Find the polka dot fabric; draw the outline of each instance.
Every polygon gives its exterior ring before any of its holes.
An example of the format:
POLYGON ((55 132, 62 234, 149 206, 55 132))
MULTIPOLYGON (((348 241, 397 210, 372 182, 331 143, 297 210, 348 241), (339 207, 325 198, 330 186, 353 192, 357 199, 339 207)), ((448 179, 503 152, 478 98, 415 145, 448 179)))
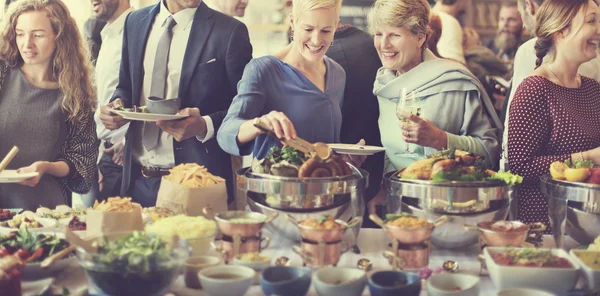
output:
POLYGON ((519 198, 518 219, 526 223, 537 222, 543 222, 549 226, 547 197, 540 192, 540 186, 539 177, 549 173, 550 164, 555 161, 563 161, 569 159, 571 154, 592 149, 600 146, 600 84, 594 80, 583 76, 580 88, 566 88, 556 84, 546 78, 539 76, 532 76, 525 79, 519 86, 510 107, 508 130, 508 158, 511 171, 524 177, 518 193, 519 198))

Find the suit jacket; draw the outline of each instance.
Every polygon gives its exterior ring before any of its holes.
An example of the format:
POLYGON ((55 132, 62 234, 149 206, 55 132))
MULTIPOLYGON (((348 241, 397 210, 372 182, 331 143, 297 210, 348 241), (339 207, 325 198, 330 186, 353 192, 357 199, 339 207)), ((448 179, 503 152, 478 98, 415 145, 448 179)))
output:
MULTIPOLYGON (((377 98, 372 91, 373 84, 378 70, 381 66, 381 62, 374 46, 370 35, 354 27, 343 29, 337 30, 334 37, 334 43, 329 49, 326 55, 341 65, 346 73, 346 81, 344 93, 344 103, 342 107, 342 124, 340 138, 341 143, 356 144, 361 138, 365 140, 367 145, 382 146, 378 124, 379 108, 377 98)), ((384 167, 384 153, 377 153, 367 158, 362 167, 369 172, 369 186, 365 195, 366 202, 370 201, 379 191, 384 167)))
MULTIPOLYGON (((213 122, 215 133, 213 138, 203 143, 193 137, 180 142, 174 141, 174 149, 175 163, 197 163, 205 166, 212 174, 226 178, 230 202, 233 198, 231 164, 231 157, 220 148, 216 140, 216 134, 237 91, 237 84, 246 65, 252 59, 252 50, 246 26, 239 21, 209 8, 205 3, 201 3, 194 17, 182 67, 178 96, 182 101, 182 108, 193 107, 199 108, 202 115, 209 115, 213 122), (206 63, 214 59, 217 61, 206 63)), ((144 75, 143 64, 146 44, 150 30, 160 8, 159 4, 137 10, 129 14, 125 24, 121 66, 118 85, 111 101, 119 97, 123 100, 125 107, 139 105, 144 75)), ((123 168, 123 178, 121 194, 126 195, 129 190, 131 178, 133 146, 130 140, 126 140, 123 168)), ((126 133, 126 139, 130 139, 132 128, 126 133)))

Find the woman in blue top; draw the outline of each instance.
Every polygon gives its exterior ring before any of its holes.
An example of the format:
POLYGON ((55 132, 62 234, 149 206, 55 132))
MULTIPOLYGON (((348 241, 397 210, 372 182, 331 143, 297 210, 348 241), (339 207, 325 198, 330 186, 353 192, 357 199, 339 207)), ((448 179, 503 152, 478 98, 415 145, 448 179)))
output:
POLYGON ((257 159, 263 159, 272 146, 281 145, 279 141, 264 134, 253 125, 253 120, 258 117, 269 126, 273 128, 279 138, 291 139, 298 136, 311 142, 339 142, 341 123, 341 109, 345 80, 345 73, 342 67, 324 55, 333 41, 335 31, 339 22, 341 0, 294 0, 290 21, 293 32, 291 44, 272 56, 266 56, 252 60, 246 67, 242 78, 238 85, 238 94, 234 99, 217 134, 217 139, 221 147, 227 152, 233 155, 249 155, 252 151, 257 159))

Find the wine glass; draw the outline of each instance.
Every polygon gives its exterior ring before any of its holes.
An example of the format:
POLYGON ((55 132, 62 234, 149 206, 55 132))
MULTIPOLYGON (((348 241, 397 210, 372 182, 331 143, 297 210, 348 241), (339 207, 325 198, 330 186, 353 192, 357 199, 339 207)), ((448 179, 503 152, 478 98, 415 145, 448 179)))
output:
MULTIPOLYGON (((418 101, 419 96, 418 91, 414 90, 408 94, 408 89, 404 88, 401 88, 398 101, 396 107, 396 112, 398 119, 402 122, 406 124, 414 124, 409 118, 402 116, 400 112, 405 113, 410 113, 417 116, 421 116, 421 108, 418 101)), ((417 154, 410 151, 409 147, 409 143, 406 144, 405 154, 417 154)))

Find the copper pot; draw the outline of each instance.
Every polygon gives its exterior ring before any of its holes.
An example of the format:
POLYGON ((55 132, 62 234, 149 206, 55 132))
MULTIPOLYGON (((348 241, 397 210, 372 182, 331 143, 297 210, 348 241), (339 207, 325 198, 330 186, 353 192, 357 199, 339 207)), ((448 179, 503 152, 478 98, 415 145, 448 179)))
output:
POLYGON ((546 227, 543 223, 539 222, 527 224, 517 221, 509 221, 518 228, 514 231, 500 231, 491 229, 491 225, 497 221, 487 221, 478 223, 477 226, 469 225, 467 224, 463 225, 465 229, 473 231, 478 231, 481 239, 481 244, 487 246, 515 246, 520 247, 525 245, 527 240, 530 240, 534 242, 541 240, 543 233, 546 229, 546 227))
POLYGON ((318 266, 335 265, 337 264, 342 254, 347 252, 351 247, 349 243, 340 241, 336 242, 328 242, 320 241, 316 244, 302 240, 301 247, 297 246, 293 246, 293 251, 298 254, 303 258, 303 265, 314 265, 318 266), (346 249, 341 249, 343 244, 346 249))
POLYGON ((394 241, 390 250, 384 252, 383 255, 395 269, 419 269, 429 265, 429 257, 431 250, 431 245, 429 241, 417 244, 409 245, 402 245, 395 241, 394 241))
POLYGON ((339 228, 328 229, 314 228, 303 225, 301 225, 302 221, 298 221, 292 216, 288 214, 287 217, 289 221, 296 225, 299 229, 301 237, 305 240, 315 242, 323 241, 327 243, 332 242, 337 242, 341 241, 344 234, 347 229, 355 226, 362 222, 362 217, 354 217, 347 223, 337 220, 334 221, 341 227, 339 228))
POLYGON ((238 236, 235 236, 231 238, 222 237, 224 238, 221 241, 221 245, 217 247, 218 246, 213 245, 213 248, 218 252, 222 254, 226 263, 232 261, 235 256, 242 254, 260 252, 264 249, 268 248, 271 240, 267 237, 262 237, 258 236, 249 238, 242 238, 238 236))
POLYGON ((418 244, 424 242, 430 238, 434 228, 448 221, 448 216, 442 216, 433 222, 429 222, 429 226, 421 228, 410 228, 387 225, 387 221, 384 221, 376 215, 372 214, 368 216, 371 220, 383 228, 393 240, 401 244, 408 245, 418 244))
MULTIPOLYGON (((278 215, 277 211, 271 216, 268 217, 263 214, 254 212, 238 211, 226 211, 214 215, 214 220, 215 220, 220 232, 224 235, 232 237, 239 236, 243 238, 256 236, 261 230, 264 224, 268 223, 275 219, 278 215), (232 223, 230 219, 246 218, 258 221, 254 223, 232 223)), ((204 208, 203 210, 208 217, 211 210, 210 208, 204 208)))

